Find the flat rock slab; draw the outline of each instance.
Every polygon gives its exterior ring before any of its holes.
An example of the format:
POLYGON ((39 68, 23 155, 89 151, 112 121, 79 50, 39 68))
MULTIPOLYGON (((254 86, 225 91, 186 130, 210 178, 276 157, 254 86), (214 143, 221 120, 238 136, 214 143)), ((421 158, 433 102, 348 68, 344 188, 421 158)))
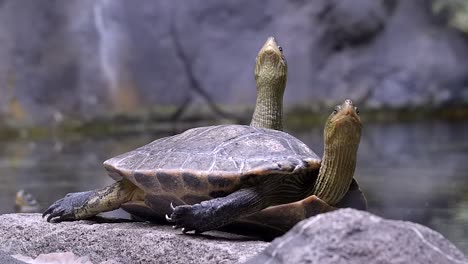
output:
POLYGON ((43 254, 58 252, 72 252, 78 256, 87 256, 94 263, 197 263, 240 263, 244 262, 265 248, 268 243, 241 236, 215 231, 208 232, 201 236, 183 235, 180 230, 175 230, 168 226, 156 225, 138 222, 126 223, 98 223, 91 221, 84 221, 53 223, 49 223, 42 219, 39 214, 8 214, 0 216, 0 250, 10 255, 21 255, 33 257, 43 254))
POLYGON ((343 263, 349 264, 374 263, 400 263, 425 264, 434 263, 438 264, 451 263, 455 264, 468 263, 468 259, 450 242, 440 234, 424 226, 409 222, 393 220, 387 220, 368 213, 351 209, 345 209, 319 215, 301 222, 285 235, 276 239, 260 254, 248 261, 249 264, 260 263, 268 264, 291 263, 325 264, 332 263, 336 264, 343 263))

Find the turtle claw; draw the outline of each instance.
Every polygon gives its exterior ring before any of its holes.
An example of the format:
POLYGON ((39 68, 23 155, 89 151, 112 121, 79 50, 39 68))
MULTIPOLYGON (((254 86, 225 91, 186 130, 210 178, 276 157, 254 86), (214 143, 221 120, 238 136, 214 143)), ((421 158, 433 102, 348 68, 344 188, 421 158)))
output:
POLYGON ((55 217, 58 217, 54 220, 60 221, 65 218, 66 212, 65 208, 64 208, 60 205, 62 204, 64 199, 60 199, 55 202, 42 214, 42 218, 44 218, 47 216, 46 220, 47 222, 51 222, 55 217))
POLYGON ((182 233, 185 234, 191 231, 196 231, 193 233, 198 234, 202 233, 192 228, 189 228, 185 227, 181 229, 182 233))
POLYGON ((62 205, 62 200, 59 200, 53 204, 42 214, 42 218, 48 217, 46 219, 47 222, 61 222, 61 221, 74 219, 74 215, 72 209, 62 205))
POLYGON ((167 215, 169 214, 166 214, 165 217, 168 222, 175 222, 172 218, 167 215))
MULTIPOLYGON (((170 222, 171 223, 175 222, 167 213, 165 216, 166 221, 170 222)), ((170 204, 171 212, 172 210, 171 214, 173 214, 173 213, 175 209, 175 208, 172 202, 170 204)), ((175 226, 174 227, 175 229, 175 226)))
POLYGON ((201 208, 200 203, 195 205, 180 205, 174 208, 172 213, 170 216, 166 216, 166 220, 176 224, 172 227, 175 229, 181 228, 182 233, 185 234, 191 231, 195 231, 195 234, 199 234, 212 228, 205 228, 206 221, 207 223, 206 218, 200 217, 201 215, 198 213, 201 208))
POLYGON ((76 215, 76 208, 81 208, 89 199, 93 194, 92 190, 87 192, 73 193, 68 194, 63 198, 58 200, 51 205, 42 215, 44 219, 47 215, 46 222, 59 222, 69 220, 75 220, 80 219, 76 215))
POLYGON ((52 206, 50 206, 44 213, 43 211, 42 218, 43 218, 47 215, 51 214, 53 211, 54 207, 52 206))

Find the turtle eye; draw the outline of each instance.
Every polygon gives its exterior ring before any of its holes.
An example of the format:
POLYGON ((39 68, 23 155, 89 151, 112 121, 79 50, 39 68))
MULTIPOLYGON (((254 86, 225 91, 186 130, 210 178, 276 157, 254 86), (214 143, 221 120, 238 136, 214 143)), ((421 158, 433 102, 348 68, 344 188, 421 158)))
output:
POLYGON ((337 114, 341 109, 341 106, 339 105, 337 105, 334 110, 333 113, 333 114, 337 114))
POLYGON ((354 107, 354 109, 357 115, 358 114, 360 113, 358 107, 354 107))
POLYGON ((278 46, 278 49, 281 51, 279 52, 283 52, 283 48, 280 46, 278 46))

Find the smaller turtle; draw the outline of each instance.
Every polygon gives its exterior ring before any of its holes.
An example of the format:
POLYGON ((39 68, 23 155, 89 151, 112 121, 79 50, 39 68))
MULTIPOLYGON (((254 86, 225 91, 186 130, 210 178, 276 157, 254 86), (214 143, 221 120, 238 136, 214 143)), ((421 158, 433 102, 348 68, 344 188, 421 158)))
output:
MULTIPOLYGON (((274 219, 262 218, 261 214, 264 209, 278 215, 278 209, 272 206, 294 203, 303 199, 307 201, 306 205, 311 213, 315 213, 331 209, 349 195, 354 199, 357 193, 349 189, 353 184, 353 176, 361 131, 361 123, 356 109, 351 100, 346 100, 342 105, 338 106, 330 116, 325 126, 325 146, 323 162, 314 152, 298 139, 284 132, 241 125, 226 125, 194 128, 177 135, 156 140, 147 145, 105 161, 104 166, 111 176, 123 178, 122 180, 102 189, 70 194, 52 204, 43 214, 50 221, 76 220, 88 218, 100 213, 121 207, 134 215, 148 219, 167 219, 185 232, 193 230, 198 233, 222 227, 236 221, 252 218, 260 225, 275 225, 274 219)), ((288 213, 279 213, 283 217, 288 217, 288 213)))
POLYGON ((264 44, 257 55, 254 73, 256 82, 257 94, 256 105, 250 125, 255 127, 275 129, 281 131, 283 128, 282 119, 283 97, 286 85, 287 77, 287 64, 282 47, 278 45, 274 37, 269 37, 264 44))
POLYGON ((15 212, 20 213, 35 213, 40 211, 41 209, 39 204, 32 194, 28 192, 23 189, 21 189, 16 193, 15 202, 15 212))

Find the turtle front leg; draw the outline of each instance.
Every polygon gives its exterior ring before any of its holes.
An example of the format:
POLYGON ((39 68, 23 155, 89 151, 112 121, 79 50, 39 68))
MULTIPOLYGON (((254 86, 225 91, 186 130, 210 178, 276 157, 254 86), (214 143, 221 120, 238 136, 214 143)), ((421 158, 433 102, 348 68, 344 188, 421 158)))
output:
POLYGON ((269 207, 252 215, 245 217, 236 222, 234 228, 242 228, 246 225, 255 227, 256 232, 263 235, 264 232, 268 236, 273 233, 277 236, 284 234, 286 232, 299 222, 307 218, 323 213, 332 211, 338 209, 338 208, 329 205, 315 195, 311 195, 311 196, 296 202, 269 207))
POLYGON ((69 193, 63 198, 53 203, 42 215, 44 217, 48 215, 47 220, 49 223, 52 219, 56 222, 67 220, 79 220, 88 218, 96 215, 102 212, 110 211, 119 208, 121 204, 125 203, 132 199, 135 194, 138 190, 132 183, 127 180, 121 180, 111 185, 101 189, 83 192, 73 193, 69 193))
POLYGON ((225 197, 208 200, 194 205, 183 205, 175 207, 170 217, 166 215, 166 219, 170 222, 174 223, 176 228, 182 228, 183 232, 193 231, 200 233, 210 230, 219 228, 237 221, 256 224, 274 229, 281 232, 286 232, 300 221, 312 216, 322 213, 331 211, 341 207, 350 207, 363 210, 367 208, 366 200, 356 181, 353 179, 349 190, 340 202, 334 206, 329 205, 318 197, 313 195, 301 200, 299 189, 297 191, 298 197, 285 197, 281 194, 283 190, 277 189, 266 191, 271 185, 264 188, 252 188, 242 189, 231 194, 225 197))
POLYGON ((212 199, 193 205, 181 205, 176 207, 172 207, 173 211, 170 217, 166 215, 166 219, 170 222, 174 223, 176 228, 181 228, 184 233, 192 230, 196 233, 199 233, 218 228, 228 224, 243 216, 246 216, 258 211, 269 206, 268 201, 258 188, 248 188, 239 190, 225 197, 212 199))
POLYGON ((240 219, 238 223, 241 225, 244 224, 251 224, 267 230, 274 230, 276 234, 280 235, 288 231, 299 222, 307 218, 323 213, 332 211, 341 208, 352 208, 360 210, 367 210, 367 201, 356 180, 354 178, 348 191, 342 199, 336 205, 331 206, 316 196, 312 195, 306 198, 296 202, 269 207, 259 212, 247 217, 240 219))

